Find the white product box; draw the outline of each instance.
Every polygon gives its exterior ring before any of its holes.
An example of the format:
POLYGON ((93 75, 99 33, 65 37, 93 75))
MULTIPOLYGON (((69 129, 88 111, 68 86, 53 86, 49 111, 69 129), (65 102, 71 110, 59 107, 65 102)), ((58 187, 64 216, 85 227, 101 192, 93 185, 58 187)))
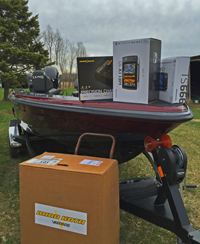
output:
POLYGON ((148 38, 144 39, 140 39, 123 41, 114 41, 113 44, 113 100, 117 101, 133 103, 140 103, 147 104, 152 101, 159 99, 159 91, 156 80, 157 75, 156 75, 160 68, 161 46, 161 41, 156 39, 148 38))
POLYGON ((161 64, 161 70, 159 82, 159 98, 160 100, 172 103, 185 103, 186 101, 187 94, 188 88, 188 77, 189 73, 190 57, 171 57, 173 58, 168 58, 162 59, 161 64))

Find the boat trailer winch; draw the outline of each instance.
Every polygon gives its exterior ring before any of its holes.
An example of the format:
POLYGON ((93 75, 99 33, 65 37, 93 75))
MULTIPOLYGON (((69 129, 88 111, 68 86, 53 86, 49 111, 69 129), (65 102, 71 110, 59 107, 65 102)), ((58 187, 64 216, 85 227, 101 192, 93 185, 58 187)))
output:
POLYGON ((200 230, 195 230, 191 225, 184 206, 180 192, 179 188, 179 184, 184 180, 186 174, 187 162, 187 158, 186 154, 182 148, 175 145, 171 147, 169 140, 167 143, 164 139, 161 144, 162 138, 157 141, 152 138, 147 138, 145 142, 149 144, 144 147, 150 148, 153 158, 152 160, 156 167, 159 176, 157 180, 161 183, 158 188, 158 194, 156 195, 139 199, 132 198, 130 195, 126 198, 120 196, 120 208, 126 211, 154 224, 170 231, 176 234, 182 241, 182 243, 189 244, 195 244, 200 243, 200 230), (156 147, 152 147, 151 143, 153 144, 157 143, 156 147), (162 144, 163 147, 157 147, 162 144))

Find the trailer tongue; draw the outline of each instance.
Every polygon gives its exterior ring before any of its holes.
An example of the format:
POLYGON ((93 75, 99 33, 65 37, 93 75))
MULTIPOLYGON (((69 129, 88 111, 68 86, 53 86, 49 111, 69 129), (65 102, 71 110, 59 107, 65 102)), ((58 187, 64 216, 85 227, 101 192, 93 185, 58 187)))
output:
MULTIPOLYGON (((147 138, 145 147, 151 151, 153 157, 148 156, 147 151, 145 153, 156 171, 157 187, 157 192, 153 191, 153 186, 146 185, 146 194, 142 193, 138 199, 134 193, 134 182, 133 185, 133 194, 131 195, 130 178, 125 188, 124 184, 124 180, 120 180, 120 208, 126 211, 174 233, 182 240, 182 243, 189 244, 200 244, 200 230, 195 230, 190 224, 181 196, 179 189, 179 184, 185 179, 187 164, 187 158, 183 149, 178 146, 171 146, 169 141, 164 140, 163 144, 167 146, 159 147, 151 147, 153 144, 162 145, 162 139, 156 141, 153 139, 147 138), (127 187, 129 190, 129 194, 123 194, 127 187)), ((145 185, 143 182, 143 192, 145 185)))

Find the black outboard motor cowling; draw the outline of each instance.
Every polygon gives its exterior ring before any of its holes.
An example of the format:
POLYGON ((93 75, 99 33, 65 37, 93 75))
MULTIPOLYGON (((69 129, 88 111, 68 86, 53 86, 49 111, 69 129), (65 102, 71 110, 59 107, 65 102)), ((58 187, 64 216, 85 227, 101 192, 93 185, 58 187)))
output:
POLYGON ((59 73, 56 67, 50 66, 48 66, 44 68, 44 71, 48 77, 52 80, 53 84, 53 88, 57 89, 60 83, 60 78, 59 73))
POLYGON ((39 71, 34 71, 33 74, 32 78, 33 86, 34 91, 40 93, 46 93, 53 87, 53 83, 50 78, 46 75, 44 71, 38 70, 39 71))

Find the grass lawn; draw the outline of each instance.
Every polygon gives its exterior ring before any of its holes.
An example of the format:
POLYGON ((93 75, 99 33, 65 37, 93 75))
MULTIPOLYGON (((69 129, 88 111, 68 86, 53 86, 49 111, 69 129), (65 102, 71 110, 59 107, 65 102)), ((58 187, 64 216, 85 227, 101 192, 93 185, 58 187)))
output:
MULTIPOLYGON (((11 111, 12 106, 10 102, 1 102, 3 95, 3 89, 0 87, 0 243, 11 244, 20 244, 20 230, 19 207, 19 163, 28 159, 30 155, 26 154, 17 159, 11 159, 9 154, 8 139, 8 128, 9 120, 14 118, 11 111)), ((200 105, 192 104, 191 107, 193 111, 195 119, 180 126, 169 134, 174 145, 179 145, 185 150, 188 158, 187 184, 195 184, 200 185, 200 176, 199 178, 200 167, 200 105)), ((174 234, 123 211, 120 211, 120 233, 124 240, 124 244, 147 244, 145 243, 162 244, 164 243, 169 244, 176 243, 176 237, 174 234)), ((141 155, 119 166, 120 178, 124 178, 144 176, 153 176, 154 174, 150 165, 147 161, 144 156, 141 155)), ((192 227, 199 229, 200 227, 200 191, 198 187, 197 189, 185 189, 183 199, 192 227)))

